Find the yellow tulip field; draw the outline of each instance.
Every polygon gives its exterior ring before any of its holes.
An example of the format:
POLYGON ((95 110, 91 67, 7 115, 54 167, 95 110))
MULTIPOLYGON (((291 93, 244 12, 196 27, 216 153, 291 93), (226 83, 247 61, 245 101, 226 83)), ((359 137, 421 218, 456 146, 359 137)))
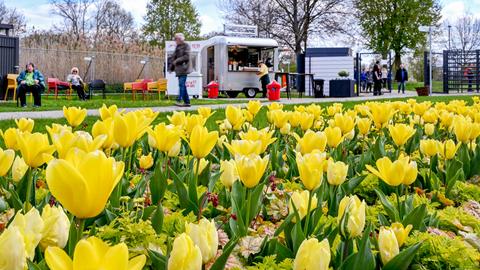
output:
POLYGON ((0 270, 120 270, 163 269, 173 270, 270 269, 319 270, 480 269, 480 146, 480 98, 474 97, 470 100, 454 100, 447 102, 416 101, 366 102, 345 109, 341 103, 330 105, 300 105, 289 111, 279 103, 264 104, 252 100, 244 107, 227 105, 224 119, 218 120, 213 128, 205 124, 215 112, 203 106, 198 111, 169 113, 167 121, 153 124, 159 113, 147 108, 126 112, 114 106, 99 108, 99 120, 86 129, 83 124, 88 113, 84 108, 62 108, 68 125, 50 123, 44 133, 33 132, 35 121, 31 119, 16 119, 16 127, 3 130, 0 154, 0 270), (268 126, 258 125, 259 110, 267 110, 268 126))

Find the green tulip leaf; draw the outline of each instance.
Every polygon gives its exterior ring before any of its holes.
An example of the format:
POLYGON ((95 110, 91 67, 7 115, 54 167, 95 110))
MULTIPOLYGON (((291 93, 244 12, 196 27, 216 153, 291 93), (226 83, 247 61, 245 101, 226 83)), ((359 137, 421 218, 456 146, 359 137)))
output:
POLYGON ((238 240, 239 239, 235 238, 229 241, 223 249, 222 255, 217 258, 215 262, 211 267, 210 269, 213 270, 223 270, 232 251, 233 251, 237 244, 238 240))

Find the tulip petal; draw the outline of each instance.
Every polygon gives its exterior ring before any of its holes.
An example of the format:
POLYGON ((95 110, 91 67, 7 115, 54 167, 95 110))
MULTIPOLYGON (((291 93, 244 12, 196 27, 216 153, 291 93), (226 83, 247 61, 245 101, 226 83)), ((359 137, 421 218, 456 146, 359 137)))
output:
POLYGON ((51 270, 73 270, 73 265, 72 261, 65 251, 57 247, 48 247, 45 252, 45 259, 48 266, 51 270))
POLYGON ((104 270, 127 270, 128 264, 128 250, 127 246, 123 243, 121 243, 110 248, 102 259, 102 265, 101 269, 104 270))
POLYGON ((78 270, 89 270, 96 269, 100 264, 102 256, 101 252, 99 252, 91 242, 90 239, 86 240, 80 240, 77 244, 74 253, 73 265, 73 269, 78 270))
POLYGON ((132 259, 128 262, 128 270, 142 270, 144 265, 145 265, 146 261, 146 256, 144 255, 140 255, 132 259))

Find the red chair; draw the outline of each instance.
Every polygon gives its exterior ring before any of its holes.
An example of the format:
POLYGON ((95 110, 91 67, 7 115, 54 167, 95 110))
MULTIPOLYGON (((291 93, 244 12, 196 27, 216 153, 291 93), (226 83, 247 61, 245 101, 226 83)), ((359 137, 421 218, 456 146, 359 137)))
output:
POLYGON ((50 90, 54 91, 55 99, 57 99, 58 95, 58 91, 61 90, 65 89, 66 94, 66 98, 70 99, 71 97, 72 90, 71 85, 70 83, 61 81, 57 78, 48 78, 47 81, 48 86, 46 94, 48 99, 48 95, 50 92, 50 90))
POLYGON ((136 93, 137 91, 141 91, 143 96, 144 101, 146 96, 145 93, 148 93, 148 83, 153 82, 153 79, 145 79, 140 82, 133 82, 132 85, 132 99, 135 100, 136 100, 136 93))

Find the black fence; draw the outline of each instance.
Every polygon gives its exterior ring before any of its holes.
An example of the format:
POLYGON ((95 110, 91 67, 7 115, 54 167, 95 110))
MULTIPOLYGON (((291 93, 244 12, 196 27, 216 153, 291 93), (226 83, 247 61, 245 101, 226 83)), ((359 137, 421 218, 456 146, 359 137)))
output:
POLYGON ((0 85, 0 97, 2 100, 5 92, 6 82, 6 78, 7 74, 14 73, 18 73, 19 57, 19 38, 9 36, 9 30, 13 29, 13 26, 9 25, 0 24, 0 31, 5 32, 2 34, 0 34, 0 85))
POLYGON ((463 50, 447 50, 443 52, 443 90, 446 94, 451 91, 463 92, 464 91, 475 91, 479 92, 480 88, 479 66, 480 64, 480 50, 465 51, 463 50))

